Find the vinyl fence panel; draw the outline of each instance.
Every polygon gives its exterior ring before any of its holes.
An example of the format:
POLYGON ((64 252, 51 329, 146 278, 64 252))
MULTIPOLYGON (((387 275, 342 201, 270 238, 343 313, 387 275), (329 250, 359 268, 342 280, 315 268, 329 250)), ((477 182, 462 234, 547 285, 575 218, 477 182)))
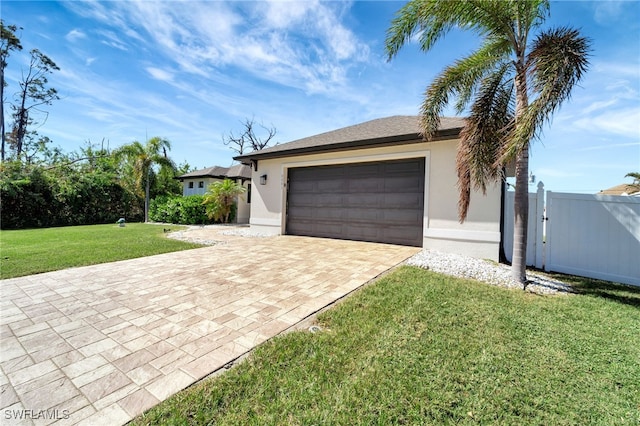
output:
POLYGON ((557 193, 547 191, 546 213, 548 220, 546 224, 546 249, 545 270, 560 272, 635 285, 640 285, 640 198, 636 197, 557 193))

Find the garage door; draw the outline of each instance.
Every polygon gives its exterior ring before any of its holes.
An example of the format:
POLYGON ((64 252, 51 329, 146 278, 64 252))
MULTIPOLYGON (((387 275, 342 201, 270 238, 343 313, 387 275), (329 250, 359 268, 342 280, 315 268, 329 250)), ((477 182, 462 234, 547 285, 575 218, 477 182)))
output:
POLYGON ((286 233, 292 235, 312 236, 415 246, 422 246, 425 162, 424 158, 405 160, 297 168, 288 169, 286 233))

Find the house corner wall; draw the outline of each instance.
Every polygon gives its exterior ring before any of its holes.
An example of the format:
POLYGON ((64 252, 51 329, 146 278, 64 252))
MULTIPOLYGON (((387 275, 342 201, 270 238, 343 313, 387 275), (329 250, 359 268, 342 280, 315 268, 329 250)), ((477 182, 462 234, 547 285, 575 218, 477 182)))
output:
POLYGON ((457 141, 443 141, 430 144, 431 152, 431 158, 428 174, 428 208, 425 208, 425 221, 423 247, 431 249, 498 261, 500 244, 500 222, 501 218, 500 205, 501 190, 499 183, 488 186, 485 195, 480 191, 472 191, 467 217, 461 224, 458 217, 458 205, 459 191, 457 187, 456 158, 457 141))
POLYGON ((286 192, 284 181, 282 166, 282 160, 264 160, 258 162, 258 170, 252 170, 252 188, 250 217, 249 221, 251 232, 263 235, 282 235, 284 228, 283 219, 284 204, 283 197, 286 192), (260 183, 260 176, 267 175, 267 180, 264 185, 260 183))

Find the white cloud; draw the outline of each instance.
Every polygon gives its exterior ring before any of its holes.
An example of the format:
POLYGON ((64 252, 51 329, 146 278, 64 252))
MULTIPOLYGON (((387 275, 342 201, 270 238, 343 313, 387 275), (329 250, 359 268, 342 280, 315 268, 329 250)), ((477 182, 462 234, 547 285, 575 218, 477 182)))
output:
POLYGON ((590 146, 582 148, 576 149, 576 151, 583 151, 604 150, 608 150, 616 148, 632 147, 635 146, 640 148, 640 141, 636 142, 620 143, 608 143, 590 146))
POLYGON ((640 106, 621 109, 609 109, 601 113, 579 119, 574 122, 575 125, 591 132, 603 132, 640 140, 640 106))
POLYGON ((298 24, 302 23, 305 17, 312 10, 319 6, 319 1, 279 1, 269 1, 265 2, 266 10, 264 13, 265 23, 272 28, 285 29, 298 24))
POLYGON ((229 67, 236 68, 257 78, 314 93, 321 93, 333 96, 345 96, 349 71, 354 64, 368 61, 370 48, 341 22, 344 11, 351 5, 346 3, 294 2, 276 2, 261 3, 190 2, 188 7, 180 7, 180 3, 168 2, 109 2, 84 9, 74 8, 77 13, 97 19, 114 28, 114 31, 102 31, 103 43, 122 50, 128 50, 134 39, 138 45, 144 39, 144 47, 159 51, 179 69, 197 75, 208 76, 229 67))
POLYGON ((168 82, 172 81, 175 75, 171 72, 154 67, 147 67, 146 70, 151 76, 153 78, 157 80, 168 82))
POLYGON ((640 95, 637 84, 640 75, 640 71, 627 63, 611 62, 598 62, 593 64, 592 70, 587 76, 582 87, 577 87, 572 98, 558 115, 556 123, 570 130, 586 131, 608 138, 613 136, 629 138, 634 141, 640 141, 640 95))
POLYGON ((129 49, 127 45, 115 32, 111 31, 100 31, 99 34, 104 38, 101 41, 101 43, 114 48, 124 51, 128 51, 129 49))
POLYGON ((595 9, 594 14, 595 21, 601 24, 605 25, 617 20, 620 16, 623 11, 623 1, 617 0, 600 0, 593 3, 595 9))
POLYGON ((604 75, 614 75, 620 78, 631 78, 638 79, 640 76, 640 68, 638 65, 638 58, 629 58, 632 62, 621 63, 613 62, 599 62, 593 65, 592 70, 597 73, 604 75))
POLYGON ((583 114, 587 114, 592 113, 592 112, 601 110, 614 105, 618 102, 614 99, 609 99, 611 100, 600 101, 596 101, 592 103, 581 111, 583 114))
POLYGON ((68 33, 66 34, 65 39, 71 42, 72 42, 76 41, 80 39, 84 39, 87 37, 85 33, 79 30, 75 29, 73 29, 68 33))

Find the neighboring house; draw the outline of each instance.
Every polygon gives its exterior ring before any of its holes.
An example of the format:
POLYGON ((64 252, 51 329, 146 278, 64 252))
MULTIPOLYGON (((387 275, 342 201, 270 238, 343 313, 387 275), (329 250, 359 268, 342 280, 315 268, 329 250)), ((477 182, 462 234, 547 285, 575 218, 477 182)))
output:
POLYGON ((602 195, 609 195, 630 196, 640 196, 640 191, 637 186, 630 184, 621 184, 601 191, 597 194, 602 195))
POLYGON ((463 118, 443 118, 438 132, 432 142, 425 142, 420 135, 419 118, 415 116, 395 116, 374 120, 267 148, 234 158, 252 167, 253 194, 250 219, 251 229, 261 233, 301 235, 410 245, 498 260, 501 240, 501 185, 489 186, 486 195, 473 191, 468 217, 463 224, 459 223, 457 212, 458 193, 455 160, 460 131, 464 123, 463 118))
POLYGON ((183 196, 196 195, 203 195, 207 190, 209 185, 217 181, 222 181, 227 178, 239 183, 246 188, 246 192, 238 197, 236 219, 237 223, 248 223, 250 216, 251 194, 251 171, 250 167, 243 164, 237 164, 228 168, 226 167, 215 166, 187 173, 180 176, 176 177, 183 185, 183 196))

